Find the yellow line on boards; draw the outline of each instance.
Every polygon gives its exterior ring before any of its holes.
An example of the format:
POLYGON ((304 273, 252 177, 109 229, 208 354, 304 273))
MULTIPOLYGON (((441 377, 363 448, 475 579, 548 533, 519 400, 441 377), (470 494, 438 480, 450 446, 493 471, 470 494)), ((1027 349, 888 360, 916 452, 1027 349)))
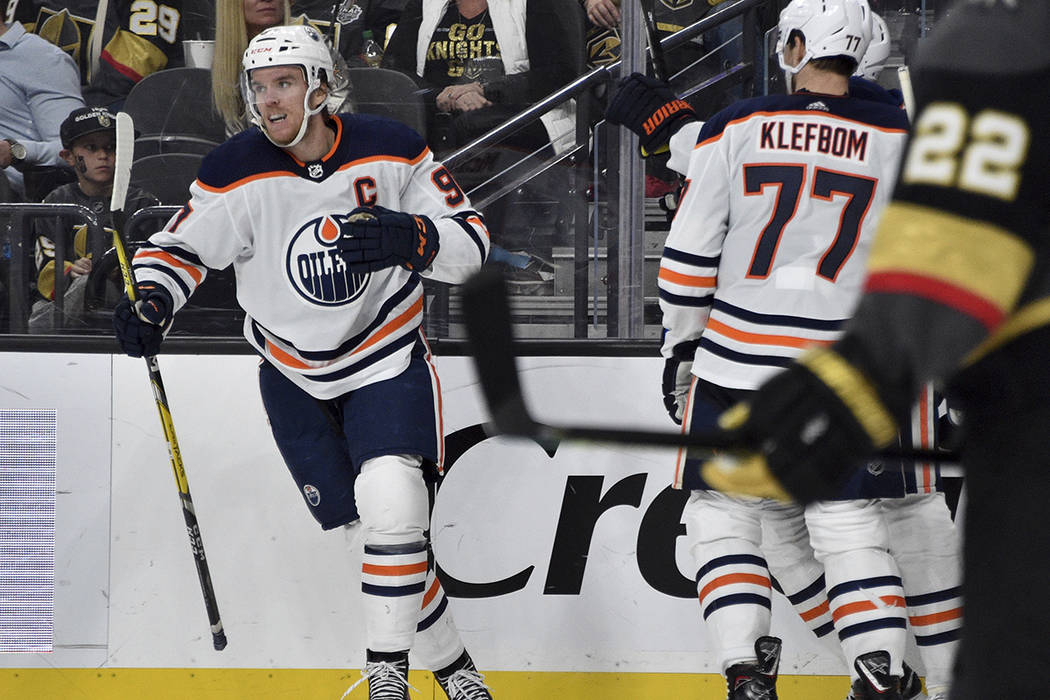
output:
MULTIPOLYGON (((0 669, 0 699, 13 700, 337 700, 360 676, 359 671, 320 669, 227 669, 71 668, 9 669, 0 669)), ((496 700, 637 700, 676 698, 695 700, 725 700, 725 681, 716 674, 529 672, 484 672, 496 700)), ((779 700, 841 700, 848 694, 848 679, 843 676, 808 676, 786 675, 778 681, 779 700)), ((429 671, 411 671, 410 681, 420 692, 410 692, 411 700, 446 700, 429 671)), ((365 700, 368 692, 364 683, 347 696, 347 700, 365 700)))

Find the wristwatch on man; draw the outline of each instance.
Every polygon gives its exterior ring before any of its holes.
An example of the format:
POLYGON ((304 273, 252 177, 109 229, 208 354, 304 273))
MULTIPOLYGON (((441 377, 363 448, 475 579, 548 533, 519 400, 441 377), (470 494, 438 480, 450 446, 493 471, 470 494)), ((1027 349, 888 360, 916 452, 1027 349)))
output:
POLYGON ((10 146, 11 161, 10 165, 17 168, 23 165, 27 156, 27 152, 24 145, 11 138, 3 138, 10 146))

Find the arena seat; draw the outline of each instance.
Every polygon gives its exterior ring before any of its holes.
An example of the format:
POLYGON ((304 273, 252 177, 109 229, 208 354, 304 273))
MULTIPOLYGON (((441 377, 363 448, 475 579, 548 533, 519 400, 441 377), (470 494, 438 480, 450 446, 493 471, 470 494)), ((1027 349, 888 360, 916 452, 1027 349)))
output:
POLYGON ((181 67, 162 70, 146 76, 132 87, 125 100, 123 110, 132 116, 137 131, 143 136, 159 134, 166 135, 191 135, 219 143, 225 140, 225 126, 212 105, 211 74, 208 69, 181 67))
POLYGON ((195 180, 204 156, 200 154, 176 153, 151 155, 136 159, 132 164, 131 183, 158 197, 161 204, 181 206, 189 200, 189 186, 195 180))
POLYGON ((351 95, 356 112, 381 116, 397 120, 409 126, 426 138, 426 110, 417 85, 410 77, 397 71, 381 68, 360 67, 348 69, 348 73, 352 91, 351 95))
POLYGON ((135 140, 135 157, 140 158, 153 155, 182 153, 183 154, 191 154, 206 155, 220 144, 209 139, 183 134, 152 134, 145 136, 141 136, 135 140))

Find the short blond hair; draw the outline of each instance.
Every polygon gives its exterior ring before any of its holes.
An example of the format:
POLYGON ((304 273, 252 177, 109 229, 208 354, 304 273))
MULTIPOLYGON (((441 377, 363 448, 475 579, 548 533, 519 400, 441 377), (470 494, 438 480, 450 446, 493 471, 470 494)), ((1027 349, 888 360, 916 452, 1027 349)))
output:
MULTIPOLYGON (((239 82, 242 65, 242 57, 249 41, 244 17, 243 0, 218 0, 216 7, 216 28, 214 58, 212 68, 212 96, 215 107, 225 123, 228 133, 235 133, 247 127, 246 110, 240 91, 239 82)), ((284 16, 281 24, 288 24, 291 16, 289 0, 284 0, 283 5, 284 16)))

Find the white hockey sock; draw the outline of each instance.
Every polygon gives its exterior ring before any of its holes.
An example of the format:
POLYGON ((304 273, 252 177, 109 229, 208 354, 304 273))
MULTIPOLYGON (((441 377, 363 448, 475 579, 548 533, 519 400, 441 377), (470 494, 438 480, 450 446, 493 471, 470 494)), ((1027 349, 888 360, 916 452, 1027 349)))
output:
POLYGON ((948 688, 962 626, 961 569, 956 528, 953 524, 942 494, 922 494, 882 502, 891 538, 891 551, 899 567, 905 590, 910 623, 926 672, 927 689, 948 688))
POLYGON ((784 589, 784 594, 800 617, 820 641, 824 645, 836 655, 842 652, 835 630, 834 622, 831 613, 826 591, 824 575, 821 573, 818 578, 799 590, 791 590, 785 582, 778 577, 778 581, 784 589))
POLYGON ((717 644, 718 656, 723 671, 734 663, 755 660, 754 642, 761 636, 769 634, 771 621, 771 584, 765 561, 757 549, 741 541, 729 543, 720 542, 694 548, 694 556, 704 555, 705 562, 696 575, 698 596, 702 616, 717 644))
POLYGON ((435 671, 444 668, 458 659, 462 654, 465 648, 448 607, 448 600, 432 566, 427 572, 426 589, 423 598, 412 652, 422 667, 435 671))
POLYGON ((425 540, 406 544, 365 544, 362 565, 361 582, 369 650, 383 652, 411 649, 424 593, 427 567, 427 549, 425 540))
POLYGON ((903 588, 894 561, 887 552, 873 549, 861 549, 827 555, 824 561, 829 602, 843 652, 854 676, 853 662, 858 656, 872 651, 883 650, 890 654, 892 675, 902 676, 902 664, 906 638, 906 613, 903 588))

